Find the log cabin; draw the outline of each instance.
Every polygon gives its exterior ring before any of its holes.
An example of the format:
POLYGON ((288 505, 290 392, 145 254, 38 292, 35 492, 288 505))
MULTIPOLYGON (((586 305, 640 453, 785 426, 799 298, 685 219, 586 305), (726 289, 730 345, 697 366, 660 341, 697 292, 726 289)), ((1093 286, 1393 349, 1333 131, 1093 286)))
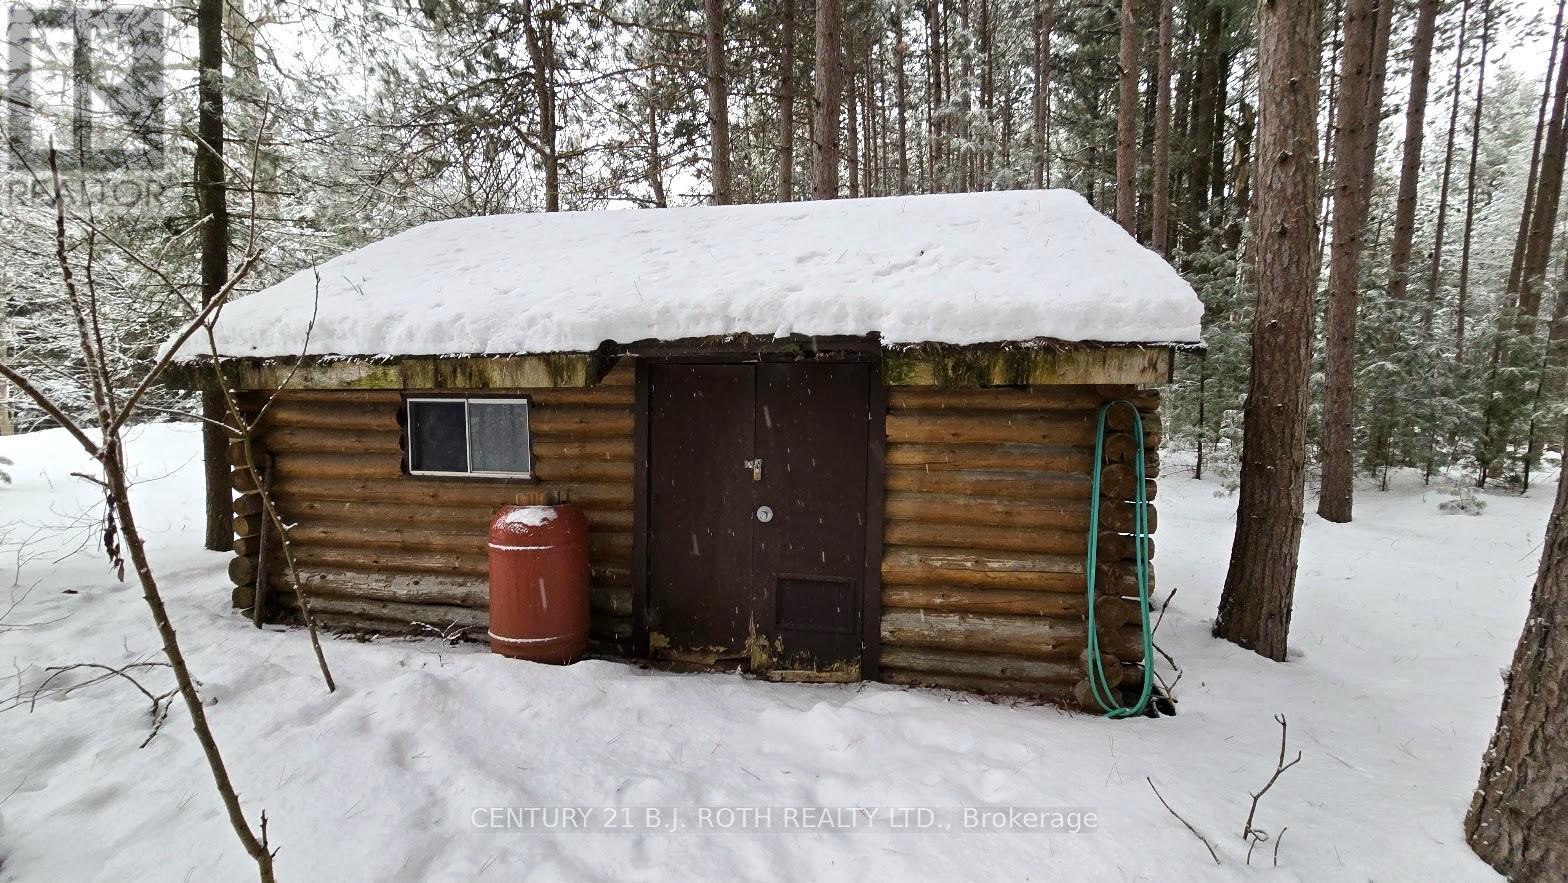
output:
POLYGON ((1169 380, 1174 348, 1198 344, 1202 305, 1173 269, 1070 191, 1029 191, 786 204, 496 216, 429 223, 334 259, 225 306, 212 342, 191 340, 176 354, 185 377, 224 380, 254 417, 255 470, 234 449, 234 607, 281 622, 298 615, 256 492, 264 482, 280 510, 311 609, 325 626, 389 634, 435 630, 484 638, 487 622, 486 528, 497 509, 524 494, 552 493, 585 510, 590 525, 592 651, 607 656, 733 668, 778 680, 871 680, 1086 703, 1086 557, 1092 512, 1099 515, 1096 618, 1101 661, 1115 683, 1143 663, 1133 557, 1138 457, 1156 476, 1160 385, 1169 380), (1096 496, 1093 475, 1100 406, 1113 399, 1134 404, 1108 413, 1096 496))

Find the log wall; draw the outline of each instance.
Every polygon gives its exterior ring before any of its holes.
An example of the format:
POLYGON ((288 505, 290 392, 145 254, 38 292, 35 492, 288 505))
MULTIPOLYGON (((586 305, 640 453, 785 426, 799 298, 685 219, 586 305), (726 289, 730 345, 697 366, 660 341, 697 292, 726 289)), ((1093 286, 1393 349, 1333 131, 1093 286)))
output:
MULTIPOLYGON (((612 371, 595 387, 488 390, 529 395, 535 482, 408 476, 403 469, 402 395, 400 390, 308 390, 279 393, 257 426, 257 454, 272 461, 271 487, 282 517, 291 524, 290 541, 313 610, 324 625, 366 627, 385 632, 416 632, 457 626, 482 639, 488 620, 487 528, 497 509, 523 492, 556 491, 586 511, 590 529, 592 636, 597 651, 624 651, 632 633, 631 573, 633 472, 633 374, 628 361, 612 371)), ((231 566, 237 607, 251 604, 258 570, 264 570, 269 609, 286 617, 297 609, 273 532, 269 532, 267 566, 258 566, 263 521, 255 479, 237 449, 231 452, 236 499, 236 557, 231 566)), ((246 393, 242 405, 254 413, 266 402, 267 392, 246 393)))
MULTIPOLYGON (((1022 388, 892 387, 888 395, 880 678, 884 681, 1085 702, 1085 558, 1096 412, 1105 400, 1127 397, 1140 406, 1149 450, 1147 493, 1153 500, 1160 430, 1157 392, 1130 387, 1042 386, 1022 388)), ((401 394, 396 390, 309 390, 279 394, 258 427, 257 452, 272 462, 272 489, 290 532, 303 583, 322 624, 407 633, 458 626, 481 638, 487 623, 486 529, 496 509, 526 491, 560 491, 585 510, 590 524, 592 637, 599 652, 626 653, 632 636, 633 374, 628 359, 595 387, 492 390, 528 394, 536 483, 412 477, 402 469, 401 394)), ((1129 414, 1121 408, 1112 420, 1099 508, 1102 530, 1099 574, 1101 643, 1110 676, 1133 684, 1140 664, 1131 535, 1135 448, 1129 414)), ((269 537, 267 567, 259 565, 262 522, 255 479, 235 452, 236 557, 230 568, 237 606, 250 606, 259 569, 265 571, 271 610, 286 616, 295 611, 274 536, 269 537)), ((267 394, 245 393, 244 406, 259 409, 267 394)))
POLYGON ((1154 498, 1159 432, 1157 392, 1129 387, 1039 386, 1022 388, 896 387, 889 391, 881 634, 881 680, 897 684, 916 684, 1084 702, 1087 697, 1085 619, 1087 607, 1084 569, 1090 505, 1099 506, 1101 521, 1098 618, 1108 677, 1131 683, 1141 661, 1131 529, 1136 453, 1131 413, 1117 408, 1107 437, 1101 499, 1090 501, 1096 412, 1104 401, 1121 398, 1135 401, 1143 417, 1147 449, 1148 497, 1154 498))

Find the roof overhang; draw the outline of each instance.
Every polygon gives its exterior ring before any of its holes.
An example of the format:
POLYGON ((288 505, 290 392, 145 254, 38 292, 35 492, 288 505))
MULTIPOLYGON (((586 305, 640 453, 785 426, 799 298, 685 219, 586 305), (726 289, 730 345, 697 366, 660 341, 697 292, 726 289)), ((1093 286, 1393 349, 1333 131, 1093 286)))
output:
MULTIPOLYGON (((515 389, 595 386, 622 358, 684 356, 707 354, 754 354, 760 358, 814 358, 840 353, 882 352, 883 378, 889 386, 952 386, 975 387, 1035 385, 1159 385, 1171 380, 1176 345, 1035 341, 961 345, 930 343, 882 345, 872 337, 830 337, 728 335, 716 338, 608 344, 593 352, 534 354, 469 354, 365 357, 227 358, 220 365, 230 386, 241 390, 515 389)), ((176 387, 199 388, 211 382, 212 361, 206 359, 171 364, 166 381, 176 387)))

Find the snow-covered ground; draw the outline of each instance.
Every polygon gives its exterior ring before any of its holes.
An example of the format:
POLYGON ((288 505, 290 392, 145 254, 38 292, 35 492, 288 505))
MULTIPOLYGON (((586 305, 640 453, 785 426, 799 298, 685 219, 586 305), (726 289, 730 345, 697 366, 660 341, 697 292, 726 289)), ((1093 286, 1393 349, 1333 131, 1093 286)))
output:
MULTIPOLYGON (((1439 513, 1440 493, 1404 476, 1392 493, 1362 492, 1354 525, 1334 526, 1309 515, 1289 665, 1276 665, 1209 636, 1232 531, 1234 498, 1177 474, 1161 484, 1158 569, 1161 593, 1179 588, 1159 639, 1185 668, 1177 717, 1114 722, 1040 706, 995 704, 958 694, 877 686, 774 685, 731 676, 666 674, 598 660, 555 669, 432 641, 327 642, 339 692, 326 694, 302 632, 253 628, 229 611, 225 556, 201 551, 199 435, 188 425, 138 429, 136 505, 178 629, 251 820, 266 809, 283 879, 662 879, 677 873, 701 879, 1173 879, 1259 875, 1285 879, 1465 880, 1495 877, 1462 843, 1461 821, 1501 696, 1500 677, 1520 628, 1552 494, 1549 482, 1525 497, 1490 496, 1482 517, 1439 513), (962 807, 1090 810, 1097 824, 1079 833, 965 832, 962 807), (1241 834, 1250 796, 1272 773, 1279 744, 1275 713, 1289 716, 1291 752, 1305 755, 1261 802, 1257 825, 1284 834, 1275 871, 1271 843, 1260 846, 1249 869, 1241 834), (493 831, 491 807, 621 807, 588 816, 592 832, 493 831), (772 807, 771 831, 699 830, 702 807, 772 807), (881 807, 869 828, 825 830, 802 807, 881 807), (1144 777, 1216 846, 1222 865, 1157 802, 1144 777), (932 809, 902 816, 912 827, 893 830, 891 807, 932 809), (650 806, 682 830, 648 830, 650 806)), ((0 491, 0 880, 247 878, 254 872, 229 829, 180 705, 147 747, 148 703, 128 683, 110 682, 27 701, 50 667, 90 661, 115 666, 162 657, 138 588, 114 581, 93 541, 94 486, 69 475, 90 468, 62 433, 0 439, 16 483, 0 491)), ((142 677, 156 693, 173 686, 165 670, 142 677)), ((57 687, 87 679, 73 671, 57 687)))

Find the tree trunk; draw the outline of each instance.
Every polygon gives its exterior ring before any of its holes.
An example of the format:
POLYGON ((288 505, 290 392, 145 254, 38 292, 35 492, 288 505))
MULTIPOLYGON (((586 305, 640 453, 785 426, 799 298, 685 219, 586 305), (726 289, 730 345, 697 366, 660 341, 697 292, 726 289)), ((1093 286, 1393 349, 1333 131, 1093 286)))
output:
MULTIPOLYGON (((206 304, 219 294, 228 277, 229 224, 224 162, 223 17, 223 0, 200 0, 197 11, 198 47, 198 133, 201 143, 196 146, 194 176, 198 212, 205 220, 200 233, 200 266, 202 303, 206 304)), ((222 427, 226 416, 220 391, 207 389, 202 396, 203 440, 206 515, 205 548, 214 551, 232 550, 232 494, 227 457, 229 437, 222 427)))
POLYGON ((848 194, 850 198, 858 198, 861 194, 861 180, 859 116, 859 97, 857 72, 851 69, 846 78, 845 101, 845 133, 847 137, 846 154, 846 167, 848 183, 848 194))
POLYGON ((1420 171, 1431 62, 1439 0, 1420 0, 1412 48, 1412 64, 1399 185, 1396 203, 1394 231, 1390 259, 1389 293, 1392 298, 1404 300, 1408 287, 1407 271, 1412 252, 1417 198, 1418 176, 1420 171))
POLYGON ((1518 292, 1524 254, 1530 227, 1530 219, 1538 178, 1540 156, 1556 67, 1559 62, 1558 48, 1562 33, 1564 2, 1559 0, 1546 74, 1543 78, 1543 87, 1538 109, 1537 123, 1535 128, 1531 156, 1512 262, 1506 288, 1510 292, 1518 292))
MULTIPOLYGON (((1475 103, 1473 113, 1468 170, 1465 215, 1455 313, 1455 360, 1462 365, 1465 357, 1466 317, 1470 275, 1471 253, 1474 227, 1479 148, 1483 114, 1487 56, 1489 47, 1489 0, 1482 0, 1482 35, 1475 103)), ((1452 148, 1452 133, 1450 133, 1450 156, 1452 148)), ((1447 182, 1447 174, 1445 169, 1445 190, 1447 182)))
POLYGON ((1140 67, 1138 60, 1138 28, 1136 0, 1121 0, 1119 62, 1119 88, 1117 121, 1116 173, 1117 177, 1116 220, 1130 235, 1137 236, 1137 214, 1136 183, 1138 87, 1140 67))
POLYGON ((907 118, 908 89, 906 68, 908 51, 908 47, 904 36, 902 15, 895 11, 893 18, 895 29, 895 43, 893 49, 893 57, 896 68, 897 123, 898 177, 898 194, 904 195, 909 193, 908 133, 907 118))
POLYGON ((815 31, 814 138, 813 179, 813 195, 815 199, 833 199, 837 197, 839 184, 840 136, 839 118, 842 70, 841 51, 842 18, 839 0, 818 0, 815 31))
MULTIPOLYGON (((0 377, 0 436, 12 435, 15 431, 10 405, 10 385, 4 377, 0 377)), ((8 341, 9 334, 6 298, 0 294, 0 364, 7 364, 9 357, 8 341)))
POLYGON ((543 14, 536 13, 532 0, 523 0, 523 13, 522 18, 526 47, 534 70, 532 80, 538 111, 540 157, 544 175, 544 199, 546 212, 560 212, 560 158, 558 149, 557 98, 553 36, 553 9, 543 14), (545 21, 546 27, 539 27, 538 21, 545 21))
POLYGON ((1450 115, 1447 132, 1435 224, 1433 246, 1429 262, 1427 286, 1427 303, 1423 312, 1422 329, 1423 337, 1429 337, 1439 292, 1442 264, 1446 239, 1446 226, 1462 80, 1470 4, 1470 0, 1463 0, 1460 12, 1460 24, 1456 44, 1450 115))
POLYGON ((1049 36, 1054 24, 1054 0, 1036 0, 1033 34, 1035 71, 1033 98, 1033 184, 1036 189, 1049 185, 1048 165, 1049 161, 1049 109, 1051 65, 1049 36))
POLYGON ((1219 92, 1219 44, 1223 36, 1223 11, 1219 4, 1210 6, 1196 50, 1197 58, 1192 111, 1193 123, 1188 148, 1187 246, 1191 249, 1200 248, 1205 226, 1204 217, 1208 209, 1211 187, 1213 144, 1217 137, 1215 126, 1219 92))
POLYGON ((1344 0, 1335 0, 1330 25, 1330 62, 1327 68, 1327 103, 1326 124, 1323 130, 1321 154, 1326 160, 1321 172, 1324 176, 1325 193, 1320 202, 1320 231, 1319 248, 1321 253, 1327 251, 1327 236, 1330 229, 1329 214, 1332 208, 1332 200, 1327 191, 1327 178, 1332 172, 1332 148, 1334 135, 1337 130, 1336 114, 1338 109, 1339 72, 1343 51, 1343 14, 1344 0))
POLYGON ((1152 155, 1153 176, 1152 202, 1151 244, 1162 256, 1169 254, 1170 146, 1173 65, 1172 58, 1173 25, 1172 0, 1159 0, 1158 49, 1156 72, 1156 102, 1154 139, 1152 155))
POLYGON ((1479 857, 1513 881, 1554 881, 1568 879, 1568 741, 1561 737, 1568 727, 1568 627, 1568 482, 1560 480, 1554 508, 1548 523, 1541 560, 1527 618, 1508 673, 1497 727, 1483 759, 1479 783, 1465 821, 1466 839, 1479 857))
POLYGON ((1313 317, 1318 263, 1317 234, 1318 203, 1317 122, 1321 36, 1316 0, 1260 0, 1257 9, 1259 76, 1258 190, 1254 229, 1258 289, 1248 397, 1244 413, 1244 436, 1236 533, 1214 633, 1276 661, 1285 658, 1302 526, 1313 317))
POLYGON ((939 0, 929 0, 923 8, 927 23, 927 69, 928 73, 927 96, 927 116, 928 130, 926 156, 926 190, 933 193, 942 191, 938 178, 941 137, 942 74, 943 64, 940 35, 941 19, 942 14, 939 0))
POLYGON ((1232 175, 1233 210, 1225 234, 1225 242, 1228 249, 1235 251, 1240 248, 1245 222, 1251 208, 1252 184, 1253 141, 1256 127, 1256 109, 1243 98, 1239 103, 1233 146, 1232 175))
POLYGON ((1353 397, 1357 307, 1359 295, 1360 270, 1370 198, 1382 88, 1379 77, 1387 51, 1388 25, 1394 0, 1351 0, 1346 9, 1344 55, 1340 78, 1339 127, 1335 140, 1334 224, 1330 270, 1330 289, 1326 313, 1322 447, 1323 470, 1318 515, 1337 524, 1352 520, 1354 422, 1353 397))
MULTIPOLYGON (((647 116, 649 135, 649 155, 646 175, 653 197, 654 207, 665 208, 668 204, 663 178, 665 170, 659 129, 660 115, 658 109, 650 99, 647 116)), ((655 91, 650 88, 650 95, 655 91)))
POLYGON ((781 56, 779 74, 778 125, 779 175, 778 202, 788 202, 793 199, 794 177, 794 108, 796 96, 795 81, 795 0, 783 0, 782 11, 781 56))
POLYGON ((728 96, 724 57, 724 24, 723 0, 705 0, 705 29, 707 92, 710 128, 711 205, 725 205, 733 202, 730 150, 730 129, 728 111, 728 96))
POLYGON ((1529 231, 1519 279, 1518 300, 1521 329, 1527 332, 1534 327, 1533 319, 1539 314, 1540 302, 1545 285, 1545 275, 1555 234, 1559 199, 1563 182, 1565 159, 1568 155, 1568 132, 1565 128, 1565 111, 1568 107, 1568 57, 1558 66, 1552 115, 1549 124, 1542 153, 1534 203, 1530 213, 1529 231))

